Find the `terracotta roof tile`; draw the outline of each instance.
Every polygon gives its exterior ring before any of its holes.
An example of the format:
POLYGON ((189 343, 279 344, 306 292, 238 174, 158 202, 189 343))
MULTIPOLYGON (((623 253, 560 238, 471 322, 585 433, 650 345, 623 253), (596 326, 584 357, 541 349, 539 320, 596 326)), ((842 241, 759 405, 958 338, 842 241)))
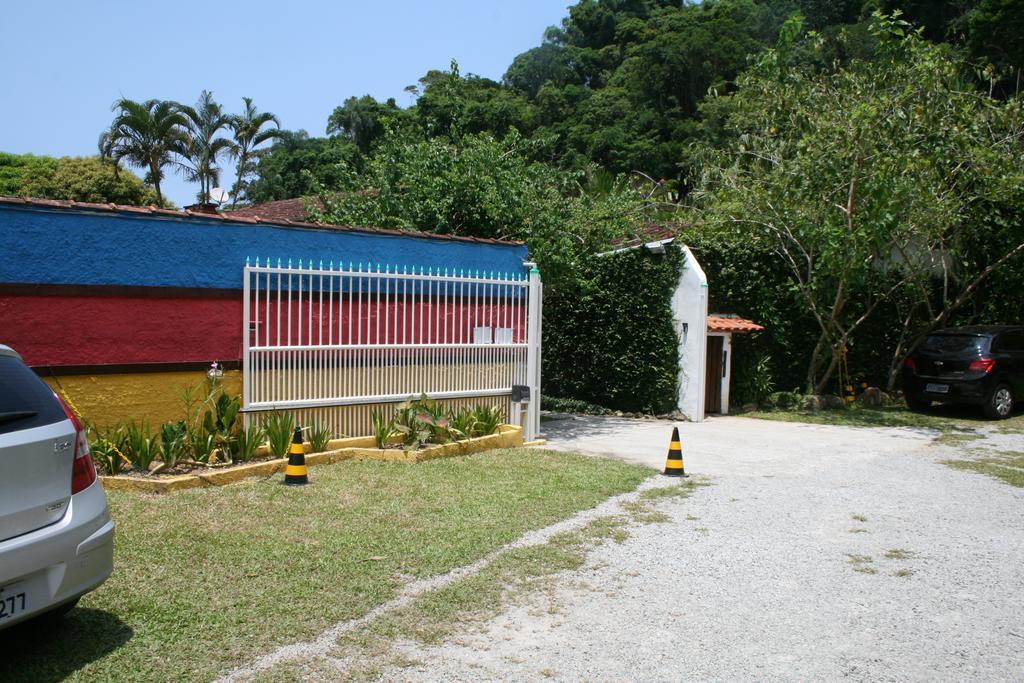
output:
POLYGON ((123 212, 136 213, 150 213, 151 209, 147 207, 131 206, 123 206, 119 207, 114 204, 110 204, 108 208, 111 210, 119 210, 123 212))
POLYGON ((321 207, 323 205, 317 197, 310 197, 306 198, 295 198, 272 201, 240 207, 231 210, 226 214, 235 217, 254 217, 266 221, 308 221, 310 217, 306 208, 308 202, 321 207))
POLYGON ((653 242, 659 242, 665 240, 675 238, 677 230, 676 227, 668 225, 662 225, 650 223, 645 225, 640 228, 631 236, 616 238, 611 241, 612 246, 619 247, 632 247, 653 242))
POLYGON ((707 317, 708 331, 715 332, 725 332, 744 333, 763 330, 764 327, 752 321, 734 316, 722 314, 712 314, 707 317))
POLYGON ((177 210, 158 208, 154 206, 145 207, 125 205, 88 203, 69 200, 54 200, 0 195, 0 204, 16 204, 61 209, 90 211, 100 213, 127 213, 174 217, 180 219, 218 220, 226 223, 251 224, 360 233, 368 233, 453 241, 469 241, 488 244, 522 245, 521 241, 449 235, 373 227, 333 225, 286 219, 265 219, 259 216, 236 215, 232 212, 216 214, 184 210, 177 210))

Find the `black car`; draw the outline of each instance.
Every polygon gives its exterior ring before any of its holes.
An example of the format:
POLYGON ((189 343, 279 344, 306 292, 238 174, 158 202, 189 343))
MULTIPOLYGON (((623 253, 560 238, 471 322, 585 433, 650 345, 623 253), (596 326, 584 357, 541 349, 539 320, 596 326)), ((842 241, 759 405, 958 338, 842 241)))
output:
POLYGON ((908 408, 919 411, 927 409, 933 402, 981 405, 986 415, 992 419, 1004 419, 1012 414, 1017 396, 1024 396, 1024 326, 992 325, 943 329, 929 334, 905 360, 903 368, 903 387, 908 408))

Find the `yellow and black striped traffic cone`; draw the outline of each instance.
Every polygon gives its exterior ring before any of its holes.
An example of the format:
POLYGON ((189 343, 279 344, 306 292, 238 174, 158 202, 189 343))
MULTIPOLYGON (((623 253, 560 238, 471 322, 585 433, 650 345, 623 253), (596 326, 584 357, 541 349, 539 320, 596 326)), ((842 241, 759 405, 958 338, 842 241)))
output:
POLYGON ((667 476, 687 477, 684 467, 684 463, 681 450, 680 438, 677 427, 673 427, 672 435, 666 462, 663 474, 667 476))
POLYGON ((301 428, 296 428, 294 434, 293 440, 289 450, 289 458, 285 473, 284 485, 304 485, 309 483, 306 466, 301 428))

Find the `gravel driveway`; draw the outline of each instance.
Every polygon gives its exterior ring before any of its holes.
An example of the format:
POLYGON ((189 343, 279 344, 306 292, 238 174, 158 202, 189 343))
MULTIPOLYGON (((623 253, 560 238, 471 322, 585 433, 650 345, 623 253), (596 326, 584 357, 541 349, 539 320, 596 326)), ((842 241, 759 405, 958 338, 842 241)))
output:
MULTIPOLYGON (((439 647, 403 644, 404 653, 420 665, 387 671, 385 677, 400 680, 832 680, 1024 680, 1024 491, 978 474, 951 469, 939 461, 957 455, 955 448, 931 443, 935 434, 920 430, 831 427, 725 417, 680 427, 687 472, 712 482, 687 499, 661 503, 670 522, 634 526, 629 540, 597 547, 582 570, 560 574, 553 592, 533 596, 477 630, 439 647)), ((551 447, 606 454, 661 466, 672 423, 598 418, 567 418, 544 423, 551 447)), ((998 436, 1000 448, 1024 451, 1024 435, 998 436)))

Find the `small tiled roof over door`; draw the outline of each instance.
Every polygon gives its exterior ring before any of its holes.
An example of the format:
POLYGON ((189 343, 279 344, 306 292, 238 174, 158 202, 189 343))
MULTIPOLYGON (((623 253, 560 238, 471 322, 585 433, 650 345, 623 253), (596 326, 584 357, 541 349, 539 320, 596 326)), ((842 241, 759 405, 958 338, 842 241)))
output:
POLYGON ((708 316, 708 332, 746 333, 763 330, 764 327, 752 321, 735 316, 723 314, 713 314, 708 316))

